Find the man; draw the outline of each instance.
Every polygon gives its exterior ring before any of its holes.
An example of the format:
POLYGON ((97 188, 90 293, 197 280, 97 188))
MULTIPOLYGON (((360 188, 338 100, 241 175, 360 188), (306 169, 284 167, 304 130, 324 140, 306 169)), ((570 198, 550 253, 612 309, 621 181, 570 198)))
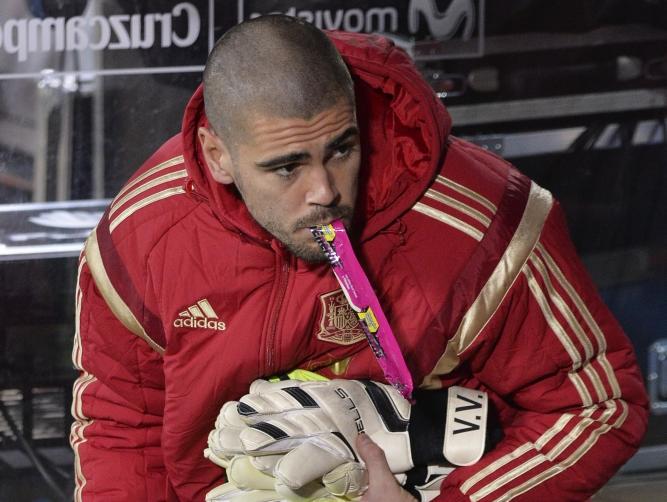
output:
MULTIPOLYGON (((443 483, 439 500, 586 500, 635 452, 646 426, 646 398, 630 344, 594 290, 569 241, 561 211, 551 196, 501 160, 449 135, 450 117, 406 55, 381 37, 339 33, 324 34, 308 24, 282 16, 269 16, 238 25, 218 42, 207 63, 203 84, 186 108, 182 134, 169 140, 143 165, 120 192, 88 240, 80 264, 74 361, 82 373, 74 388, 72 444, 76 454, 77 500, 202 500, 208 490, 224 481, 222 470, 201 456, 221 405, 247 394, 252 381, 298 368, 310 369, 330 378, 383 380, 383 375, 308 227, 342 217, 355 239, 357 253, 391 323, 415 383, 429 390, 459 385, 485 391, 498 410, 506 437, 476 464, 456 469, 443 483)), ((360 439, 358 451, 369 463, 369 497, 407 496, 393 481, 376 446, 360 439)))

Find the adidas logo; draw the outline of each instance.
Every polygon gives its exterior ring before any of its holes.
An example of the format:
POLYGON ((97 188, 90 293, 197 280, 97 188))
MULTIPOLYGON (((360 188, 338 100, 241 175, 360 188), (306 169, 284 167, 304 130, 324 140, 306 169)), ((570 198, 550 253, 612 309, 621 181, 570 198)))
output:
POLYGON ((184 311, 180 312, 178 318, 174 320, 173 325, 175 327, 204 328, 222 331, 226 330, 226 323, 218 320, 218 316, 210 304, 207 299, 202 299, 189 307, 184 311))

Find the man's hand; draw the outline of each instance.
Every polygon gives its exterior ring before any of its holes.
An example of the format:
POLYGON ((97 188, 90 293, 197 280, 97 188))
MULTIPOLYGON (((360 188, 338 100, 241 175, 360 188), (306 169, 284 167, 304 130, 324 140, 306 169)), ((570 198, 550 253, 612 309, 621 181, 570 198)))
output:
POLYGON ((385 455, 382 449, 365 434, 359 434, 356 440, 356 446, 360 456, 365 464, 368 477, 368 487, 361 499, 362 502, 416 502, 417 499, 413 497, 398 484, 388 465, 385 455))

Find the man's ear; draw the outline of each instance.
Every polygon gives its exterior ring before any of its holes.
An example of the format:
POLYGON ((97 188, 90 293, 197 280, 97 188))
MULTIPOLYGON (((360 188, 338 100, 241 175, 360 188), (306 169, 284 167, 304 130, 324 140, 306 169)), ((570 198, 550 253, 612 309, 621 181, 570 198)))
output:
POLYGON ((198 127, 198 138, 200 142, 205 160, 214 179, 218 182, 224 184, 229 184, 234 183, 232 167, 233 167, 231 155, 228 148, 220 138, 211 130, 205 127, 198 127))

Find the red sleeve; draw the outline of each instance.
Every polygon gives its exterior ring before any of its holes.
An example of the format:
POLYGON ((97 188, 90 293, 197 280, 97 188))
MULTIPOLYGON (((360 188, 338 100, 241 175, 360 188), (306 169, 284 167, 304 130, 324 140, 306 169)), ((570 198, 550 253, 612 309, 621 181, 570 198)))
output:
MULTIPOLYGON (((637 449, 647 425, 647 399, 631 343, 598 295, 569 238, 562 212, 556 203, 550 209, 535 243, 516 268, 518 272, 502 295, 502 299, 470 343, 462 345, 459 355, 461 365, 469 365, 473 375, 495 398, 502 414, 505 436, 502 442, 473 466, 456 469, 444 482, 439 501, 586 500, 598 490, 637 449)), ((496 272, 503 274, 502 262, 496 272)))
POLYGON ((75 501, 126 502, 132 500, 155 501, 164 500, 166 484, 160 442, 162 426, 163 388, 160 357, 142 340, 127 330, 113 315, 99 293, 92 279, 84 256, 81 261, 76 293, 76 328, 72 361, 81 374, 74 384, 72 411, 74 422, 71 429, 70 440, 75 456, 75 501))

